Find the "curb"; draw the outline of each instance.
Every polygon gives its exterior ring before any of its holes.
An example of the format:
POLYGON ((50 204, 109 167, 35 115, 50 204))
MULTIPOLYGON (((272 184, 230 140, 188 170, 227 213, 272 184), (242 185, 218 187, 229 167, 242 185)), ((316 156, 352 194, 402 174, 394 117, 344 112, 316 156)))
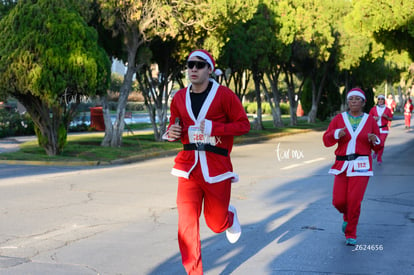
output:
POLYGON ((100 161, 69 161, 65 162, 61 161, 33 161, 13 160, 0 160, 0 164, 22 165, 45 166, 95 166, 100 164, 100 161))

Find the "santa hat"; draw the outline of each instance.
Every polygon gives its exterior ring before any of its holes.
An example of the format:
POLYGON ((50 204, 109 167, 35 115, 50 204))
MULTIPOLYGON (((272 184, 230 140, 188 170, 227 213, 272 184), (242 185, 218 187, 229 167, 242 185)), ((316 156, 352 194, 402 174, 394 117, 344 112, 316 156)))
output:
POLYGON ((366 100, 365 94, 363 90, 359 88, 352 88, 347 94, 347 99, 349 99, 349 97, 354 96, 358 96, 362 98, 364 100, 366 100))
POLYGON ((193 57, 197 57, 201 58, 207 62, 210 66, 212 70, 217 76, 222 74, 222 71, 219 69, 215 70, 215 62, 211 54, 207 51, 202 49, 198 49, 190 53, 187 60, 188 61, 193 57))
POLYGON ((385 101, 385 96, 381 94, 376 97, 379 99, 384 99, 385 101))

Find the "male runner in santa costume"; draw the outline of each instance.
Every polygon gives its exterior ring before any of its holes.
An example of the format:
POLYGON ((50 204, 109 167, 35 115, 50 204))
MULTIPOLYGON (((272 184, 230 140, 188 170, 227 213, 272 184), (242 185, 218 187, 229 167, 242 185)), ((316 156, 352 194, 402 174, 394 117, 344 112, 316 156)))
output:
POLYGON ((234 243, 240 238, 241 230, 235 207, 229 204, 231 192, 231 183, 238 181, 238 177, 233 171, 230 155, 232 149, 234 136, 246 134, 250 129, 250 123, 239 99, 231 90, 219 84, 209 76, 214 70, 215 62, 210 53, 204 50, 198 50, 191 52, 187 60, 188 76, 191 83, 188 87, 180 90, 174 95, 170 108, 171 113, 169 126, 164 138, 170 140, 182 139, 183 151, 179 152, 175 160, 175 164, 172 170, 172 174, 178 177, 177 203, 178 211, 178 240, 184 268, 188 274, 203 274, 201 255, 201 245, 199 231, 199 219, 204 199, 204 215, 206 223, 212 231, 218 233, 226 231, 226 235, 230 243, 234 243))
POLYGON ((352 88, 347 95, 347 99, 349 111, 336 115, 330 123, 326 131, 323 136, 323 142, 326 147, 330 147, 337 144, 337 149, 335 150, 336 160, 329 173, 335 175, 333 191, 333 205, 339 212, 343 214, 343 220, 342 229, 345 235, 347 245, 356 245, 357 231, 357 226, 360 214, 361 204, 369 180, 369 176, 373 176, 371 150, 377 150, 380 143, 379 137, 379 129, 375 119, 362 111, 365 104, 365 94, 360 88, 352 88))
POLYGON ((374 152, 373 155, 373 159, 377 158, 377 161, 380 166, 382 163, 382 157, 384 150, 385 145, 385 141, 388 135, 389 131, 389 127, 393 117, 392 110, 385 106, 385 96, 380 94, 377 98, 377 105, 372 108, 369 113, 377 122, 378 126, 380 130, 380 135, 381 145, 378 153, 374 152))

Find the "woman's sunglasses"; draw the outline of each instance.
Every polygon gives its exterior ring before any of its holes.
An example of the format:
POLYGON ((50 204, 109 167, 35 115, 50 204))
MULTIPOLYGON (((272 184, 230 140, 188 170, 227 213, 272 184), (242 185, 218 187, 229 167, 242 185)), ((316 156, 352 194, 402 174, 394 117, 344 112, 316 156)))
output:
POLYGON ((194 67, 194 66, 198 69, 203 69, 207 64, 206 62, 200 61, 189 61, 187 62, 187 66, 189 69, 193 69, 194 67))

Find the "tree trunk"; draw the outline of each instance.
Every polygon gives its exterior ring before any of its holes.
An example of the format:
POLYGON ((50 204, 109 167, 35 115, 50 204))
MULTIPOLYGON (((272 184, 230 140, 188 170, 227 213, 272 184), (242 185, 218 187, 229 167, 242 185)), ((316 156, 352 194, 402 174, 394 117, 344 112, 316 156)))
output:
POLYGON ((277 98, 272 97, 269 92, 263 80, 263 78, 261 82, 261 83, 268 102, 271 109, 272 117, 273 121, 273 125, 276 127, 282 127, 283 125, 283 123, 281 119, 281 115, 280 106, 278 101, 277 98))
POLYGON ((290 126, 296 126, 297 124, 297 115, 296 110, 297 112, 296 98, 295 100, 294 97, 289 97, 292 98, 293 98, 292 101, 290 101, 290 126))
POLYGON ((247 70, 239 70, 241 71, 236 71, 232 72, 232 76, 234 87, 234 92, 243 103, 243 99, 247 92, 248 82, 249 84, 250 79, 250 75, 247 70))
POLYGON ((315 123, 316 121, 317 110, 318 108, 316 104, 312 103, 311 109, 309 113, 308 114, 308 123, 315 123))
MULTIPOLYGON (((111 128, 105 128, 105 135, 101 145, 105 146, 118 147, 122 146, 122 139, 124 128, 124 124, 125 110, 129 94, 131 90, 134 75, 137 71, 136 57, 138 48, 140 44, 139 41, 139 36, 136 30, 127 38, 129 39, 127 45, 128 51, 128 55, 127 70, 120 90, 116 113, 115 121, 111 128)), ((106 104, 106 111, 105 109, 104 114, 105 125, 112 123, 109 114, 108 106, 106 104)))
POLYGON ((158 121, 158 127, 154 128, 155 140, 162 141, 162 136, 166 131, 168 123, 168 117, 167 119, 168 111, 168 100, 172 90, 173 84, 167 80, 169 79, 167 73, 160 72, 160 80, 161 78, 160 84, 156 87, 157 91, 157 97, 155 100, 155 111, 158 121))
POLYGON ((266 74, 269 82, 271 86, 272 94, 273 96, 274 108, 272 108, 273 122, 274 127, 284 127, 284 124, 282 119, 282 115, 280 107, 280 102, 281 98, 278 86, 279 71, 275 72, 277 73, 272 74, 268 73, 266 74))
POLYGON ((398 110, 399 112, 403 112, 404 110, 404 99, 401 87, 399 84, 397 91, 398 91, 398 95, 399 101, 397 105, 398 110))
POLYGON ((165 132, 166 132, 168 124, 168 100, 170 96, 172 91, 173 83, 168 81, 166 78, 163 82, 164 84, 162 87, 163 91, 162 96, 161 105, 158 111, 159 117, 158 116, 159 122, 159 134, 157 137, 157 141, 162 141, 162 137, 165 132))
POLYGON ((347 93, 350 89, 350 81, 349 72, 347 69, 345 72, 345 79, 344 81, 345 87, 341 94, 341 112, 346 111, 348 108, 346 96, 347 93))
POLYGON ((327 74, 329 65, 329 63, 324 63, 323 68, 323 72, 321 80, 320 80, 318 88, 316 88, 316 77, 313 77, 312 82, 312 106, 310 111, 308 115, 308 123, 315 123, 317 115, 318 107, 322 93, 327 78, 327 74))
POLYGON ((107 99, 107 98, 106 94, 102 99, 102 105, 103 113, 105 128, 105 134, 100 146, 109 147, 111 143, 111 139, 113 134, 113 127, 111 118, 110 113, 109 107, 107 99))
POLYGON ((312 86, 312 104, 310 112, 308 114, 308 123, 312 123, 316 122, 316 118, 318 106, 317 95, 316 87, 314 79, 311 80, 312 86))
POLYGON ((25 95, 24 97, 15 96, 18 101, 24 106, 31 117, 35 125, 35 130, 39 145, 43 148, 48 156, 53 156, 58 155, 62 152, 63 148, 67 141, 67 130, 73 114, 72 109, 76 108, 75 106, 67 111, 62 106, 57 106, 50 107, 43 102, 37 97, 25 95))
POLYGON ((257 111, 256 115, 257 115, 253 124, 253 128, 256 130, 263 130, 264 128, 262 120, 262 105, 261 101, 260 82, 260 77, 258 73, 253 73, 253 77, 254 81, 256 96, 257 107, 257 111))
POLYGON ((285 75, 285 81, 287 85, 288 93, 288 97, 290 108, 289 107, 290 117, 290 126, 296 126, 297 124, 297 116, 296 112, 297 108, 297 104, 298 98, 296 98, 293 76, 293 73, 290 73, 285 67, 284 71, 285 75))
POLYGON ((124 80, 122 87, 121 85, 120 94, 118 99, 118 103, 116 112, 115 121, 113 125, 113 129, 111 141, 110 146, 113 147, 120 147, 122 144, 122 139, 124 128, 124 124, 125 110, 129 93, 132 86, 132 75, 130 78, 128 75, 128 70, 124 80))
POLYGON ((173 85, 169 80, 167 73, 159 72, 157 78, 152 77, 153 73, 150 67, 146 66, 147 67, 142 68, 142 76, 137 78, 140 88, 143 93, 146 107, 149 115, 153 130, 155 140, 162 141, 162 136, 166 131, 168 123, 168 100, 172 90, 173 85))

